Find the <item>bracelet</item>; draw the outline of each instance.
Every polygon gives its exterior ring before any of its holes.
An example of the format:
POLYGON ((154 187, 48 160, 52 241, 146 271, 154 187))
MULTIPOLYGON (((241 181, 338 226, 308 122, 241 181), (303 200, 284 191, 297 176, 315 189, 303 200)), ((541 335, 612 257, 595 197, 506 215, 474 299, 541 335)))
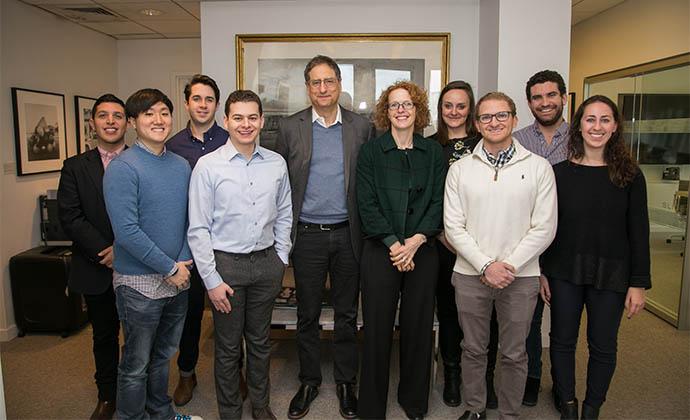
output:
POLYGON ((483 276, 485 272, 489 265, 490 265, 495 262, 495 260, 491 260, 485 264, 481 269, 480 272, 480 276, 483 276))

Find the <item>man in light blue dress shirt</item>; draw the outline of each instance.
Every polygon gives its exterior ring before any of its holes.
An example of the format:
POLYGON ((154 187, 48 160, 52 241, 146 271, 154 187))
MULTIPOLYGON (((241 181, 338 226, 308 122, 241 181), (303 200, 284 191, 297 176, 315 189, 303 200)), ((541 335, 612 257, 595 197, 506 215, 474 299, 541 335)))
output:
POLYGON ((286 163, 280 155, 258 145, 256 141, 264 122, 262 107, 259 97, 251 91, 239 90, 230 94, 225 104, 225 126, 229 134, 229 141, 217 150, 200 158, 192 173, 189 190, 189 220, 188 241, 200 274, 212 303, 215 328, 215 382, 220 418, 240 419, 242 415, 242 400, 240 396, 238 362, 243 335, 247 350, 247 379, 253 419, 276 419, 269 406, 269 363, 270 351, 269 330, 274 299, 281 290, 282 280, 291 246, 292 209, 291 192, 286 163))

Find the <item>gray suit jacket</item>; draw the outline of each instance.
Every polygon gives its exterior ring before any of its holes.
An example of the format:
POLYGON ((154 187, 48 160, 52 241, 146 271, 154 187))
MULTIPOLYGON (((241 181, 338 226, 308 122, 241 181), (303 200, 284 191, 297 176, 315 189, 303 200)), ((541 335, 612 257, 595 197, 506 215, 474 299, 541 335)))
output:
MULTIPOLYGON (((292 192, 293 218, 292 240, 294 245, 297 224, 301 211, 308 179, 312 152, 312 108, 309 107, 279 121, 279 129, 275 149, 287 161, 292 192)), ((361 145, 374 137, 375 133, 373 125, 363 117, 341 107, 342 125, 342 133, 344 152, 344 170, 350 233, 355 257, 359 260, 362 239, 359 216, 357 207, 355 185, 357 158, 361 145)))

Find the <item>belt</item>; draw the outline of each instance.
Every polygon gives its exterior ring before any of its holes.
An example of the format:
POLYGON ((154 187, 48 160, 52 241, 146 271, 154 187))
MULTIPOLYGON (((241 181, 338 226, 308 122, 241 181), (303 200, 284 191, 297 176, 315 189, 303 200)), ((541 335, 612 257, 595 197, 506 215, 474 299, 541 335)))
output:
POLYGON ((270 247, 260 250, 255 251, 248 253, 232 253, 216 250, 214 251, 217 252, 221 252, 233 257, 236 259, 245 258, 250 258, 256 256, 264 256, 268 255, 269 251, 273 249, 275 247, 271 246, 270 247))
POLYGON ((320 224, 310 223, 298 222, 298 226, 303 229, 307 230, 311 230, 330 231, 340 229, 349 226, 349 221, 345 221, 340 223, 332 224, 320 224))

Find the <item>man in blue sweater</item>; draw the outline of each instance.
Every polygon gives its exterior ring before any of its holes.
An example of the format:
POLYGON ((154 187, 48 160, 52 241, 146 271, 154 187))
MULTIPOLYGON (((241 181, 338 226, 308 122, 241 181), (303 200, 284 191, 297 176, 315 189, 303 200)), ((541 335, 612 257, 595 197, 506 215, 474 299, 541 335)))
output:
POLYGON ((105 202, 114 233, 113 286, 115 290, 118 313, 124 330, 125 344, 118 372, 117 417, 123 419, 142 419, 146 418, 177 419, 191 418, 175 413, 168 392, 169 361, 177 350, 186 314, 190 273, 191 255, 186 239, 188 184, 191 170, 185 159, 171 152, 166 152, 165 143, 171 131, 173 106, 169 98, 157 89, 142 89, 130 96, 125 105, 126 117, 137 133, 135 145, 123 152, 108 165, 103 182, 105 202))

